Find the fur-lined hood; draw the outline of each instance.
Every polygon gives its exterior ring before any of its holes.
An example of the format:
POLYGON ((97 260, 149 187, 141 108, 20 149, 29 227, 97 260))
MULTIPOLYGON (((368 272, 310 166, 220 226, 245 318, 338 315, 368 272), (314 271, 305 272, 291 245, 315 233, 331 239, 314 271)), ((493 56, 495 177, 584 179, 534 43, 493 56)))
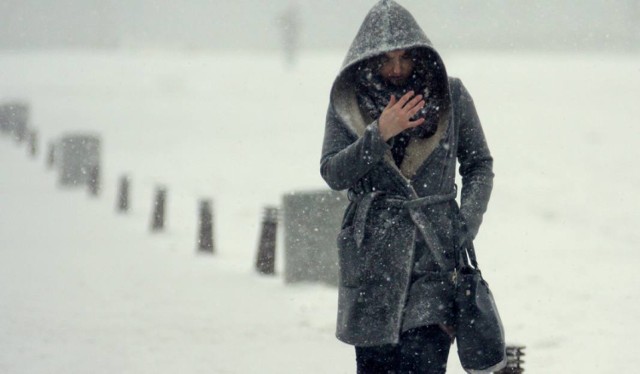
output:
POLYGON ((407 10, 392 0, 381 0, 373 7, 366 16, 359 30, 348 51, 339 73, 334 81, 331 92, 331 104, 340 119, 352 133, 358 137, 362 136, 368 123, 359 109, 354 85, 355 70, 365 61, 391 51, 401 49, 418 49, 423 50, 437 66, 434 69, 436 82, 442 89, 444 106, 441 111, 437 134, 428 139, 413 139, 412 143, 407 148, 407 156, 400 169, 405 177, 410 178, 420 165, 435 148, 444 135, 448 126, 451 103, 448 76, 442 59, 414 18, 407 10))

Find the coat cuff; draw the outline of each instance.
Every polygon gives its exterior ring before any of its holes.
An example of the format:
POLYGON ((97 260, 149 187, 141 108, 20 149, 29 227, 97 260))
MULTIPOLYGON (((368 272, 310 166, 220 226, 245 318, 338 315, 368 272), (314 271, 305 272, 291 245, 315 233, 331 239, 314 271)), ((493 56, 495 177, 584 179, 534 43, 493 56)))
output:
POLYGON ((464 239, 469 240, 474 240, 478 233, 480 226, 482 222, 482 214, 478 214, 469 212, 461 209, 462 223, 462 228, 464 239))
POLYGON ((367 137, 369 140, 371 156, 372 159, 378 160, 384 157, 384 153, 392 147, 383 140, 379 127, 379 124, 377 120, 367 126, 365 130, 364 137, 367 137))

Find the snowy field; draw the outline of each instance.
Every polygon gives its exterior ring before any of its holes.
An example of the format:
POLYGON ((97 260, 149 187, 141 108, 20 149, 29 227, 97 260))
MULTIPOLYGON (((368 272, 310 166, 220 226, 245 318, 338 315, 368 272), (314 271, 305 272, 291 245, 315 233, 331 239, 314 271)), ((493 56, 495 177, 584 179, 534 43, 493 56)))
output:
MULTIPOLYGON (((31 126, 38 129, 42 148, 36 160, 29 159, 26 149, 0 134, 0 373, 355 373, 353 349, 334 339, 336 289, 319 285, 286 286, 280 277, 260 277, 252 271, 263 206, 279 203, 284 192, 325 188, 319 174, 319 160, 329 88, 343 58, 343 52, 305 53, 294 70, 286 71, 279 55, 147 52, 52 52, 0 53, 0 101, 23 98, 32 104, 31 126), (96 200, 83 191, 59 189, 54 172, 45 168, 46 143, 70 131, 99 133, 103 141, 103 193, 96 200), (204 196, 214 199, 217 255, 195 255, 197 201, 204 196), (149 234, 152 192, 160 184, 168 187, 168 231, 160 234, 149 234), (117 180, 125 172, 132 177, 132 211, 124 217, 115 213, 117 180)), ((640 344, 640 281, 637 268, 640 264, 640 197, 640 174, 636 165, 640 152, 640 56, 603 54, 442 53, 450 74, 461 78, 474 97, 495 161, 495 190, 476 245, 482 269, 494 292, 506 328, 507 342, 527 345, 527 373, 607 373, 634 372, 640 364, 637 348, 640 344)), ((448 372, 462 374, 453 346, 448 372)))

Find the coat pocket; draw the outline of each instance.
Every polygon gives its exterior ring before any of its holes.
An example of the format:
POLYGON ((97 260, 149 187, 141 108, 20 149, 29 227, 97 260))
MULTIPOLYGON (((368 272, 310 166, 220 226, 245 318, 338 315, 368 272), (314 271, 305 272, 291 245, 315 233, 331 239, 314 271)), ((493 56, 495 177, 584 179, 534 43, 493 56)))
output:
POLYGON ((337 245, 338 249, 340 285, 344 287, 357 287, 361 284, 363 269, 363 259, 361 255, 361 251, 358 249, 354 235, 354 226, 348 226, 340 232, 337 238, 337 245))

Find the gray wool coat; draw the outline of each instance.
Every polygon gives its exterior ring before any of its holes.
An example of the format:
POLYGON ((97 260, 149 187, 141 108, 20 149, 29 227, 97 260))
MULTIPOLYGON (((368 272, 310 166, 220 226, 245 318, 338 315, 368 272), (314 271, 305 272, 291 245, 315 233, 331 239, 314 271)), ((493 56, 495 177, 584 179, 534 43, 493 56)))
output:
POLYGON ((367 346, 397 343, 402 332, 415 327, 432 324, 453 324, 453 282, 458 264, 457 241, 475 237, 488 204, 493 182, 492 159, 471 97, 459 79, 448 77, 444 64, 429 40, 409 12, 393 1, 384 0, 375 5, 367 15, 349 50, 341 69, 333 84, 327 116, 321 160, 321 175, 333 190, 348 190, 350 203, 345 212, 341 231, 338 238, 340 274, 337 337, 348 344, 367 346), (445 105, 441 108, 437 133, 429 138, 412 138, 406 149, 404 158, 399 167, 395 164, 388 145, 381 137, 376 119, 368 120, 359 108, 353 85, 354 69, 363 61, 389 51, 410 48, 421 48, 434 53, 436 77, 444 87, 445 105), (462 178, 460 206, 456 202, 456 159, 460 164, 459 171, 462 178), (425 248, 419 258, 415 255, 417 246, 425 248))

